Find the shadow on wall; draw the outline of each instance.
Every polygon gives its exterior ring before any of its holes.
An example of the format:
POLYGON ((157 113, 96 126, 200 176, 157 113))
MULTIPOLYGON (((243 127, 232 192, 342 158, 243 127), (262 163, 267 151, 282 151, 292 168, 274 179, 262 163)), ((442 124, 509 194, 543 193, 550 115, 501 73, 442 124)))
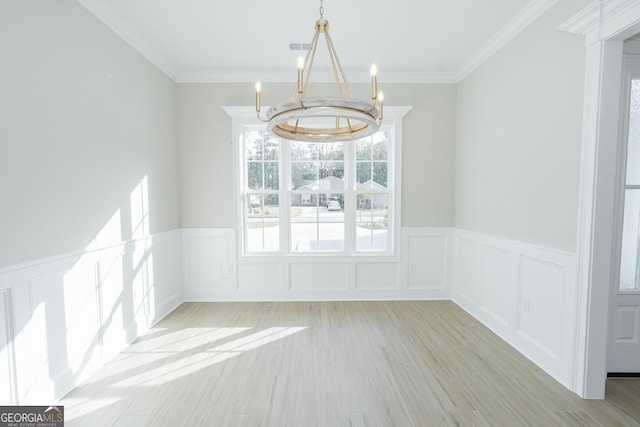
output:
MULTIPOLYGON (((159 304, 155 294, 155 276, 154 253, 159 250, 161 254, 179 258, 179 254, 167 252, 165 243, 150 235, 149 222, 148 177, 144 176, 130 194, 129 203, 116 211, 82 253, 31 265, 26 268, 6 273, 6 278, 0 277, 0 283, 9 283, 11 287, 0 289, 0 305, 3 309, 0 319, 0 404, 44 404, 62 396, 150 327, 161 316, 156 312, 159 304)), ((180 286, 179 279, 173 286, 180 286)), ((172 280, 178 278, 169 274, 172 280)))

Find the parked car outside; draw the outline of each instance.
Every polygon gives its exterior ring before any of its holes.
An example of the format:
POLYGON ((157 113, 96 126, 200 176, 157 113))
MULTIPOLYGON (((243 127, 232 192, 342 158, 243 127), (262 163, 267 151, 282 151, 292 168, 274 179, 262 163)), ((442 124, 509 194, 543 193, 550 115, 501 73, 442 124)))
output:
POLYGON ((329 211, 334 211, 341 210, 341 207, 338 201, 332 200, 328 203, 327 207, 329 211))

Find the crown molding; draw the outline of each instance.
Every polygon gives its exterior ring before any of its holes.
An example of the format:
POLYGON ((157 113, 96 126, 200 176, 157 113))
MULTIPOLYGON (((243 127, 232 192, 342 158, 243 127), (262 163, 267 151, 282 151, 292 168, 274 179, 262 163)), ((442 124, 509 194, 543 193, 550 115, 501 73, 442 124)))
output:
POLYGON ((568 32, 574 34, 585 35, 585 34, 598 26, 601 9, 601 0, 597 0, 590 4, 568 20, 559 26, 558 27, 558 31, 568 32))
MULTIPOLYGON (((640 9, 640 3, 636 0, 596 0, 558 27, 558 30, 575 34, 586 36, 585 41, 588 46, 598 40, 604 40, 614 35, 609 29, 610 24, 619 19, 624 19, 638 14, 631 12, 633 8, 640 9)), ((616 23, 613 27, 616 32, 620 32, 620 28, 625 29, 625 23, 616 23)))
MULTIPOLYGON (((139 53, 174 81, 178 83, 245 83, 259 80, 265 82, 292 82, 292 76, 290 71, 255 72, 240 71, 177 70, 172 66, 142 38, 133 31, 103 3, 93 0, 76 0, 139 53)), ((505 45, 558 0, 533 0, 496 33, 468 59, 453 72, 398 72, 380 73, 379 82, 405 84, 457 84, 505 45)), ((313 78, 315 82, 329 83, 335 81, 333 74, 329 72, 315 72, 313 78)), ((369 73, 348 73, 352 83, 366 83, 370 81, 369 73)), ((615 3, 634 3, 636 0, 610 0, 615 3)))
MULTIPOLYGON (((93 0, 76 0, 84 7, 139 53, 158 68, 176 83, 242 83, 260 81, 269 83, 292 82, 296 75, 288 71, 273 71, 269 72, 233 70, 222 71, 208 70, 177 70, 164 60, 160 54, 150 47, 148 43, 131 30, 129 26, 115 15, 104 3, 93 0)), ((380 83, 413 83, 452 84, 458 82, 455 73, 451 72, 392 72, 380 74, 379 79, 380 83)), ((350 83, 370 83, 370 74, 365 72, 347 73, 350 83)), ((332 72, 314 72, 313 81, 321 83, 332 83, 336 81, 332 72)))
POLYGON ((130 28, 108 8, 102 3, 91 0, 78 0, 76 1, 102 22, 135 50, 170 78, 175 81, 175 70, 165 61, 161 59, 162 56, 156 52, 141 38, 129 29, 130 28))
POLYGON ((501 29, 496 33, 455 71, 456 82, 460 82, 522 31, 559 0, 533 0, 521 11, 516 15, 501 29))
MULTIPOLYGON (((268 72, 226 71, 222 72, 210 71, 184 71, 177 72, 174 80, 178 83, 243 83, 259 81, 269 83, 290 83, 295 82, 295 73, 288 71, 276 71, 268 72)), ((431 72, 381 72, 378 76, 379 83, 412 83, 453 84, 458 82, 454 73, 443 72, 439 73, 431 72)), ((311 82, 324 83, 335 83, 335 75, 330 72, 314 71, 311 82)), ((369 73, 355 72, 351 73, 346 71, 350 83, 370 83, 371 79, 369 73)))

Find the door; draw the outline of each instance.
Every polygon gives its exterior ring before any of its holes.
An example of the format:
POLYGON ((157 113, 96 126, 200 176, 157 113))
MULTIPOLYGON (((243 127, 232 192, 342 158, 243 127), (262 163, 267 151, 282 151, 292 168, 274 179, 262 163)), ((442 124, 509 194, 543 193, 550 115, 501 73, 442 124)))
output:
POLYGON ((624 102, 622 113, 623 120, 622 133, 626 141, 621 169, 623 173, 620 180, 622 189, 620 224, 618 231, 619 267, 617 277, 613 284, 609 321, 609 335, 607 368, 609 373, 640 373, 640 56, 626 56, 624 68, 625 72, 623 95, 624 102))

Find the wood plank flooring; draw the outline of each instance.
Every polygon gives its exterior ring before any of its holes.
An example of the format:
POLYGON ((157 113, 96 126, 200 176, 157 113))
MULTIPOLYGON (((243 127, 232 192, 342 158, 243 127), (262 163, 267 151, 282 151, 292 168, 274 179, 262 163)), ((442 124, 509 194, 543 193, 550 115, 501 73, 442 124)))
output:
POLYGON ((586 402, 567 390, 453 303, 448 301, 409 302, 185 303, 117 356, 111 363, 64 398, 66 426, 306 426, 640 426, 640 380, 615 379, 607 381, 607 400, 586 402))

